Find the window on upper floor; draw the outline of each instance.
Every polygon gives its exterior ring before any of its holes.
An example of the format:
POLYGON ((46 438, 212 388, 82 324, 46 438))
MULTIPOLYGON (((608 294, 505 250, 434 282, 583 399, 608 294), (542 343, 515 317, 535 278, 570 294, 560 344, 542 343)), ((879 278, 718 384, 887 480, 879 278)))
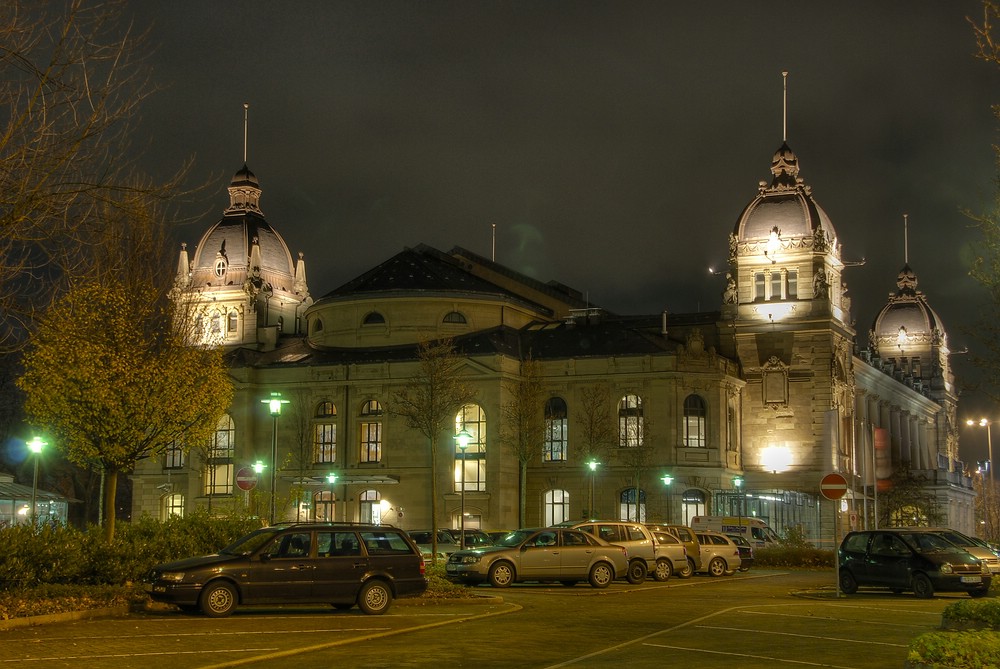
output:
POLYGON ((363 405, 360 416, 361 417, 359 433, 360 443, 360 462, 365 463, 376 463, 381 462, 382 448, 382 424, 383 408, 377 400, 369 400, 363 405))
POLYGON ((384 317, 380 312, 374 311, 367 314, 363 319, 362 324, 365 325, 383 324, 386 322, 384 317))
POLYGON ((454 471, 455 492, 460 492, 463 486, 466 491, 486 491, 486 417, 481 407, 476 404, 466 404, 455 414, 455 435, 464 429, 470 436, 470 440, 463 452, 456 440, 454 447, 455 464, 454 471))
POLYGON ((336 459, 336 439, 337 433, 335 419, 337 414, 335 405, 329 401, 323 401, 317 404, 313 426, 313 463, 334 463, 336 459))
POLYGON ((548 400, 544 409, 544 426, 545 432, 543 448, 543 462, 549 462, 563 461, 567 460, 568 431, 567 404, 561 397, 553 397, 548 400))
POLYGON ((641 397, 634 394, 627 394, 619 401, 619 445, 623 448, 633 448, 643 446, 643 409, 641 397))
POLYGON ((461 313, 456 311, 452 311, 445 315, 443 319, 443 323, 462 324, 466 324, 467 320, 465 316, 461 313))
POLYGON ((233 333, 237 332, 238 326, 238 315, 236 311, 230 311, 228 315, 228 332, 233 333))
POLYGON ((684 419, 683 432, 684 446, 691 448, 706 448, 706 407, 704 401, 700 396, 692 394, 685 399, 684 406, 684 419))

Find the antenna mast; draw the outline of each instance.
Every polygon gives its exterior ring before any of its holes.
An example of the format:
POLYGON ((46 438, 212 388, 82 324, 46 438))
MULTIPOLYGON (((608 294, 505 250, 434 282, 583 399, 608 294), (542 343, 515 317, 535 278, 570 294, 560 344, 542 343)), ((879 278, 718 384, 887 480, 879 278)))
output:
POLYGON ((903 217, 904 219, 904 264, 908 266, 908 214, 904 213, 903 217))
POLYGON ((491 259, 494 263, 496 260, 495 253, 496 231, 496 223, 491 224, 492 230, 492 240, 491 255, 491 259))
POLYGON ((783 125, 782 132, 783 143, 787 142, 787 83, 788 71, 782 71, 783 83, 783 117, 782 121, 783 125))
POLYGON ((246 165, 247 160, 248 118, 248 112, 249 104, 244 102, 244 153, 243 151, 244 162, 246 165))

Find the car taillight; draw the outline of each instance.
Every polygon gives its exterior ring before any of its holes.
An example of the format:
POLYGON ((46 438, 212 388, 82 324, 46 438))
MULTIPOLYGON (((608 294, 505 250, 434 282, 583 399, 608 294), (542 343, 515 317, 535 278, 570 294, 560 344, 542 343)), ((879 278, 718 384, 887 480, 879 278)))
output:
POLYGON ((424 576, 426 572, 426 567, 425 562, 422 558, 421 560, 419 573, 424 576))

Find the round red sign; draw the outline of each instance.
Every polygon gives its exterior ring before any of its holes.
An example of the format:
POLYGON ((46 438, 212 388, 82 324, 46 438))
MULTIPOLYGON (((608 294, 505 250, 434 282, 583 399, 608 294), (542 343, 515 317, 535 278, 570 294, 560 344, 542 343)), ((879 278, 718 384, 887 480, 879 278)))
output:
POLYGON ((823 477, 820 486, 820 492, 826 499, 833 500, 838 500, 846 495, 848 488, 848 484, 846 478, 842 475, 838 473, 830 473, 823 477))
POLYGON ((241 490, 250 491, 256 487, 258 480, 257 474, 251 468, 241 468, 237 473, 236 480, 236 484, 241 490))

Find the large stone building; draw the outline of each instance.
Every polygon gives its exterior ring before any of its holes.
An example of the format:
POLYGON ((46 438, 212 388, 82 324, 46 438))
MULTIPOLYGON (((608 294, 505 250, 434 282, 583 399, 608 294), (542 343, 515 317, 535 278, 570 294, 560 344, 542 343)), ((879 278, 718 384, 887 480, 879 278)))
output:
POLYGON ((134 512, 158 515, 245 505, 267 517, 273 503, 276 520, 327 519, 390 522, 409 529, 430 527, 432 477, 436 480, 438 525, 458 527, 463 508, 467 527, 509 528, 545 524, 588 516, 678 522, 703 514, 754 515, 780 531, 795 526, 820 545, 832 541, 835 515, 843 528, 871 523, 890 477, 906 471, 933 499, 931 506, 907 508, 895 521, 921 523, 929 509, 950 526, 974 532, 972 485, 957 457, 956 394, 944 330, 907 265, 898 277, 898 289, 874 320, 867 347, 858 343, 843 273, 842 240, 800 175, 796 156, 784 143, 773 156, 771 182, 763 182, 731 230, 720 224, 719 244, 729 244, 729 283, 716 312, 622 316, 589 304, 579 292, 558 283, 542 283, 459 247, 445 252, 422 245, 407 249, 313 302, 306 287, 304 260, 294 263, 282 238, 265 221, 259 207, 260 184, 245 166, 234 177, 224 219, 206 232, 190 260, 185 248, 180 253, 176 298, 188 305, 197 332, 229 348, 237 395, 212 444, 146 461, 134 472, 134 512), (477 393, 441 440, 434 472, 426 438, 387 409, 398 391, 419 375, 418 343, 450 338, 462 362, 460 373, 477 393), (507 441, 504 415, 530 365, 538 370, 544 393, 537 406, 546 433, 527 461, 522 508, 520 459, 507 441), (843 501, 831 502, 820 495, 820 479, 829 472, 841 472, 851 485, 843 501), (267 410, 273 392, 287 402, 277 417, 267 410), (463 428, 473 439, 463 450, 451 438, 463 428))

